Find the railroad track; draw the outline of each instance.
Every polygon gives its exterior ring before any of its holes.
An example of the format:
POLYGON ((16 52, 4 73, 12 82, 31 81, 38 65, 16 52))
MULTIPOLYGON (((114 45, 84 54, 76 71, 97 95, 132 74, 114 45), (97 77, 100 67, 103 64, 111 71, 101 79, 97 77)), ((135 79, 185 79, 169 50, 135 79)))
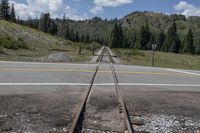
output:
POLYGON ((111 54, 110 53, 109 49, 106 47, 104 47, 102 51, 97 60, 98 64, 94 73, 91 80, 90 85, 87 89, 83 96, 83 99, 79 107, 75 117, 73 121, 72 125, 69 131, 69 133, 81 133, 82 127, 82 123, 83 119, 82 119, 83 117, 87 102, 89 99, 90 94, 93 87, 94 82, 99 69, 99 67, 103 62, 105 63, 109 63, 111 68, 113 78, 115 86, 115 93, 118 100, 119 106, 119 111, 122 115, 124 122, 124 133, 134 133, 134 131, 131 122, 126 105, 124 101, 122 90, 121 91, 119 84, 118 86, 118 81, 114 66, 115 62, 111 54))

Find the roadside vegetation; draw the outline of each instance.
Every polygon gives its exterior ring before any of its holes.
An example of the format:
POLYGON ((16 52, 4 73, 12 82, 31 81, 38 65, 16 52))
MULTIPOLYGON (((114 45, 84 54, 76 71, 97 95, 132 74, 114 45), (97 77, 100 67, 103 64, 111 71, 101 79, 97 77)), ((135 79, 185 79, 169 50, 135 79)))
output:
POLYGON ((40 20, 30 21, 30 19, 26 21, 21 20, 16 18, 15 8, 13 4, 9 4, 9 0, 1 0, 0 3, 0 60, 9 60, 32 61, 42 61, 46 62, 50 61, 50 62, 54 61, 59 62, 59 61, 64 62, 76 62, 89 61, 94 51, 100 48, 102 46, 98 43, 90 40, 89 36, 84 37, 84 41, 78 41, 81 39, 77 33, 73 33, 73 30, 69 29, 69 27, 66 23, 65 17, 61 23, 60 27, 58 27, 54 20, 50 18, 50 14, 46 13, 42 14, 40 20), (21 24, 27 21, 28 25, 21 24))
POLYGON ((20 38, 16 39, 13 38, 9 36, 3 36, 5 37, 0 37, 0 46, 4 48, 15 50, 20 49, 28 49, 28 48, 27 44, 23 41, 24 40, 20 38))
MULTIPOLYGON (((200 56, 195 56, 187 54, 180 54, 172 53, 160 52, 156 51, 154 60, 155 58, 154 66, 159 67, 169 68, 186 69, 200 70, 200 56)), ((131 65, 148 66, 152 66, 152 60, 153 56, 152 51, 136 50, 132 49, 113 49, 113 52, 121 59, 122 63, 131 65)))
POLYGON ((66 53, 68 54, 70 58, 67 62, 79 62, 86 61, 90 60, 90 56, 92 56, 92 52, 93 48, 93 46, 95 50, 101 47, 100 44, 96 43, 91 43, 87 44, 79 42, 74 42, 66 40, 60 37, 54 36, 51 35, 28 27, 19 25, 12 22, 9 22, 4 20, 0 20, 0 60, 29 61, 41 61, 48 62, 48 56, 55 53, 66 53), (79 50, 81 46, 81 57, 79 54, 79 50))
POLYGON ((97 17, 80 21, 71 20, 63 15, 63 19, 57 18, 51 18, 51 13, 42 13, 39 18, 28 18, 26 21, 19 18, 16 18, 14 5, 10 5, 8 0, 1 0, 0 7, 0 19, 4 19, 0 21, 0 47, 1 53, 4 53, 28 57, 44 57, 56 52, 60 52, 64 51, 80 60, 87 60, 89 56, 91 56, 94 50, 98 49, 102 45, 106 45, 112 48, 123 49, 120 55, 122 58, 126 57, 126 49, 134 49, 136 56, 131 54, 129 58, 133 56, 134 60, 138 60, 138 65, 146 65, 150 64, 148 59, 150 58, 149 51, 152 50, 152 46, 154 43, 158 62, 157 66, 168 67, 179 67, 196 68, 198 64, 198 60, 200 53, 200 17, 194 16, 187 17, 179 14, 174 14, 168 15, 161 13, 148 12, 148 11, 141 12, 137 11, 129 14, 120 19, 114 19, 108 20, 97 17), (173 55, 174 57, 171 62, 170 59, 173 55), (180 60, 173 61, 173 59, 178 59, 181 58, 180 60), (14 52, 10 52, 10 50, 15 50, 14 52), (80 53, 80 46, 82 51, 80 53), (146 62, 142 63, 145 59, 146 62), (136 54, 140 53, 139 56, 136 54))
POLYGON ((30 19, 26 21, 18 19, 17 18, 16 23, 34 28, 53 35, 61 37, 74 42, 81 42, 86 43, 97 42, 103 45, 111 46, 109 47, 114 48, 134 48, 140 50, 152 50, 152 44, 157 44, 157 51, 178 53, 183 54, 193 54, 200 55, 200 35, 199 37, 200 29, 199 21, 200 23, 200 17, 192 16, 186 18, 186 16, 178 14, 166 15, 166 14, 144 11, 146 12, 133 12, 126 16, 121 19, 113 19, 109 20, 96 17, 87 20, 77 21, 71 20, 63 16, 63 19, 53 19, 49 13, 45 13, 41 14, 40 18, 30 19))

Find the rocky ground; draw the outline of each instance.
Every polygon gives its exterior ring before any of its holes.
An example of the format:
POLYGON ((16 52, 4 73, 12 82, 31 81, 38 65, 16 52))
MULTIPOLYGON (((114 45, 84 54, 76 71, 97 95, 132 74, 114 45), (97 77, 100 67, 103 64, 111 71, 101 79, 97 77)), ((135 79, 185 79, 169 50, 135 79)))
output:
POLYGON ((140 131, 154 133, 178 133, 176 132, 183 133, 199 133, 200 129, 200 101, 199 96, 200 98, 200 93, 196 92, 197 93, 191 92, 150 92, 136 91, 135 92, 133 88, 132 91, 129 87, 129 89, 124 89, 124 93, 128 108, 129 112, 131 116, 132 122, 136 131, 140 131))
POLYGON ((67 131, 72 121, 74 114, 76 106, 80 101, 80 98, 85 87, 79 87, 73 88, 59 87, 54 91, 50 93, 35 94, 11 95, 0 95, 0 132, 3 133, 46 133, 50 131, 67 131))
POLYGON ((164 133, 179 133, 177 132, 184 133, 196 133, 200 132, 200 120, 195 120, 190 117, 183 117, 174 115, 158 114, 145 114, 147 115, 139 116, 133 116, 132 119, 133 123, 135 121, 140 121, 141 125, 138 124, 134 126, 134 129, 137 131, 143 131, 153 133, 159 133, 157 132, 164 133), (143 121, 143 125, 142 123, 143 121))

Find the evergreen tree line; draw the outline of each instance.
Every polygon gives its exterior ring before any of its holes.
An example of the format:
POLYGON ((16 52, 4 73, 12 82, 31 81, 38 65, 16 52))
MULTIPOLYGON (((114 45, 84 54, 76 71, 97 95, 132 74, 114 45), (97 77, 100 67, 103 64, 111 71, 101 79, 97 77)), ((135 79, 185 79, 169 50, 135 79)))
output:
POLYGON ((113 30, 111 31, 110 42, 110 47, 115 48, 122 48, 123 46, 123 39, 124 37, 122 29, 121 24, 117 24, 117 22, 114 26, 113 30))
POLYGON ((162 30, 157 34, 155 34, 151 31, 149 27, 148 22, 147 22, 142 26, 141 26, 139 31, 132 35, 131 36, 131 38, 127 38, 131 35, 127 35, 123 33, 122 29, 120 24, 115 24, 111 33, 110 37, 110 41, 109 43, 111 48, 131 48, 143 50, 151 50, 152 48, 152 44, 157 44, 156 50, 158 51, 169 52, 180 53, 195 54, 199 54, 194 45, 194 37, 191 27, 187 32, 187 36, 186 34, 183 40, 181 40, 177 32, 177 26, 175 22, 173 22, 173 24, 169 28, 166 33, 162 30))
POLYGON ((5 19, 3 20, 11 21, 15 22, 16 20, 15 8, 13 4, 10 6, 9 0, 1 0, 0 3, 0 19, 5 19))
POLYGON ((65 15, 64 15, 62 20, 58 19, 52 19, 49 13, 42 13, 39 19, 38 18, 32 19, 30 18, 26 21, 25 21, 18 19, 15 21, 19 24, 28 26, 32 28, 38 29, 46 33, 50 33, 52 35, 57 35, 62 37, 68 40, 74 41, 75 42, 79 42, 90 43, 94 41, 102 44, 103 43, 107 43, 106 41, 102 39, 97 37, 98 38, 91 38, 90 34, 89 33, 81 34, 77 31, 74 31, 74 29, 70 27, 69 21, 71 20, 67 19, 66 19, 65 15))
MULTIPOLYGON (((89 32, 80 34, 78 31, 74 31, 70 26, 69 21, 71 20, 66 19, 65 14, 62 20, 56 19, 51 18, 49 13, 42 13, 39 19, 38 18, 32 19, 30 18, 26 21, 20 20, 19 17, 16 21, 16 17, 14 5, 10 5, 8 0, 0 0, 0 19, 2 19, 18 23, 24 25, 26 25, 32 28, 38 29, 46 33, 49 33, 53 35, 57 35, 62 37, 68 40, 79 42, 90 43, 94 41, 102 44, 103 45, 109 45, 113 48, 132 48, 144 50, 152 50, 152 44, 157 44, 156 50, 161 51, 168 52, 181 53, 196 54, 200 54, 200 50, 198 50, 194 45, 194 37, 192 29, 190 28, 182 41, 177 32, 177 26, 175 22, 170 26, 166 33, 164 30, 160 30, 160 32, 156 34, 151 31, 147 22, 138 29, 140 30, 130 35, 125 34, 121 24, 115 23, 109 39, 110 40, 106 40, 99 37, 93 38, 91 37, 89 32)), ((99 21, 99 18, 96 18, 95 21, 99 21)))

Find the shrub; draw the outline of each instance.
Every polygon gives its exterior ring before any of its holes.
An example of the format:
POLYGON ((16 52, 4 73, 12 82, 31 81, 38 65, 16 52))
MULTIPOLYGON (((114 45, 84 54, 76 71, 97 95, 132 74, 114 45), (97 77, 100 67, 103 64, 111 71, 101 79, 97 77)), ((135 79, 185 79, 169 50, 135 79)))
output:
POLYGON ((94 49, 95 50, 99 49, 101 46, 100 44, 96 42, 93 42, 89 44, 86 44, 86 48, 91 51, 94 49))
POLYGON ((1 37, 0 40, 0 46, 4 47, 4 48, 16 50, 19 49, 28 49, 28 47, 25 42, 24 42, 22 38, 16 39, 9 37, 11 36, 7 36, 5 37, 1 37))

